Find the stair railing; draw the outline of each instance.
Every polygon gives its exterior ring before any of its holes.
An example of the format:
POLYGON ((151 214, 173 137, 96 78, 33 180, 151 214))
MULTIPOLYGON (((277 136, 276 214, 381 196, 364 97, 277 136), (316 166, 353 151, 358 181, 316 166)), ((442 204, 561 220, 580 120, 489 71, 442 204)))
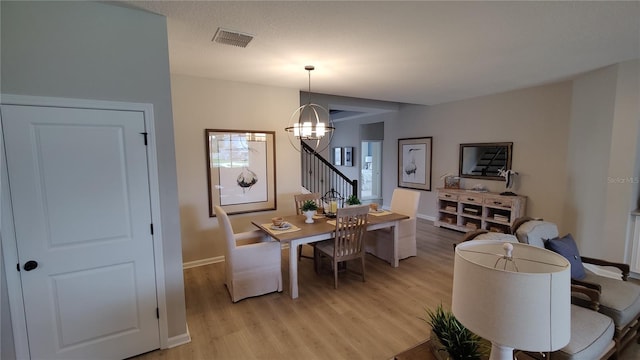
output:
POLYGON ((303 142, 301 142, 301 178, 302 186, 313 193, 319 193, 323 196, 334 191, 338 193, 343 201, 353 194, 358 194, 358 183, 357 179, 350 179, 320 155, 311 147, 303 142))

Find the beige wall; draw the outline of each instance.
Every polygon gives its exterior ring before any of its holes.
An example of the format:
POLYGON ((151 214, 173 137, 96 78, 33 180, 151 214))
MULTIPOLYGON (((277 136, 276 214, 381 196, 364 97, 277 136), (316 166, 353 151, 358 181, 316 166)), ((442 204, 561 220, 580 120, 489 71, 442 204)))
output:
MULTIPOLYGON (((398 123, 384 129, 392 133, 384 135, 395 138, 433 136, 432 192, 422 192, 419 210, 421 215, 431 218, 436 215, 436 188, 444 186, 440 176, 447 173, 458 173, 459 144, 463 143, 484 142, 513 142, 513 157, 512 168, 519 173, 512 191, 527 197, 527 214, 542 217, 555 222, 562 221, 562 205, 565 197, 564 193, 567 139, 569 135, 569 125, 571 97, 571 82, 563 82, 434 106, 405 105, 401 108, 398 123)), ((462 187, 469 188, 478 183, 485 185, 490 191, 500 192, 505 190, 504 182, 472 179, 462 179, 462 187)), ((385 173, 385 184, 394 183, 396 173, 385 173)), ((397 156, 391 156, 393 163, 390 168, 397 167, 397 156)))
POLYGON ((209 218, 204 133, 204 129, 231 129, 276 131, 276 157, 277 211, 234 215, 230 216, 235 233, 257 229, 251 223, 252 216, 278 213, 283 214, 295 212, 292 194, 300 192, 300 155, 291 145, 284 130, 292 111, 299 106, 299 90, 221 81, 181 75, 171 75, 178 181, 178 190, 182 235, 183 258, 185 263, 219 257, 224 254, 221 234, 216 217, 209 218))
MULTIPOLYGON (((558 223, 561 233, 572 232, 582 244, 584 254, 623 260, 628 232, 628 210, 636 206, 638 157, 638 92, 637 88, 638 60, 607 68, 562 82, 433 106, 401 105, 391 103, 375 105, 391 112, 342 124, 334 146, 356 145, 344 139, 346 133, 352 140, 362 123, 381 120, 385 124, 383 188, 384 202, 388 204, 393 190, 397 185, 397 138, 433 136, 432 192, 422 192, 418 215, 432 219, 436 213, 435 189, 442 186, 441 174, 458 172, 459 143, 513 141, 513 169, 519 172, 513 191, 528 197, 527 214, 558 223), (632 178, 628 184, 620 184, 607 178, 632 178), (606 238, 607 242, 594 242, 590 239, 606 238)), ((292 174, 285 180, 278 175, 278 212, 293 211, 289 196, 299 190, 299 173, 298 153, 292 150, 281 129, 298 103, 297 91, 180 76, 172 76, 179 187, 185 262, 220 256, 222 251, 215 218, 208 218, 204 162, 203 128, 245 128, 278 130, 278 174, 292 174), (289 165, 284 168, 282 159, 288 159, 289 165), (271 107, 270 112, 259 111, 271 107), (246 103, 256 104, 247 108, 246 103)), ((326 106, 336 103, 346 106, 353 100, 357 106, 368 107, 365 100, 314 94, 314 101, 326 106)), ((495 193, 504 191, 504 182, 463 179, 462 187, 469 188, 479 182, 495 193)), ((250 214, 231 217, 237 231, 250 230, 250 214)))

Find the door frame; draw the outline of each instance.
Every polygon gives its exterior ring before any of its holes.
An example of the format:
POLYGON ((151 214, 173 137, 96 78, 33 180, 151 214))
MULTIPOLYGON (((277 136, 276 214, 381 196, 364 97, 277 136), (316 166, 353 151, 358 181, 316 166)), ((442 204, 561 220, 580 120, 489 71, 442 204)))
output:
MULTIPOLYGON (((376 158, 378 167, 379 177, 379 192, 377 197, 373 197, 365 198, 361 196, 364 200, 381 199, 379 200, 383 201, 383 185, 382 187, 383 177, 382 178, 383 171, 382 167, 383 163, 382 158, 383 152, 383 148, 384 140, 366 140, 362 139, 360 142, 361 158, 361 162, 359 174, 360 182, 360 186, 365 183, 362 177, 362 167, 365 162, 365 157, 364 152, 362 149, 363 143, 378 143, 380 148, 380 155, 376 158)), ((373 180, 373 173, 372 178, 373 180)))
MULTIPOLYGON (((153 242, 156 285, 156 295, 159 313, 159 322, 160 348, 164 349, 169 347, 163 252, 162 229, 160 210, 160 198, 155 135, 153 104, 80 99, 47 97, 7 94, 0 94, 0 105, 16 105, 106 110, 135 111, 143 113, 145 128, 148 134, 147 139, 147 168, 149 181, 151 220, 154 225, 152 238, 153 242)), ((16 358, 30 358, 25 310, 22 298, 22 287, 19 273, 14 265, 19 263, 17 247, 10 199, 6 196, 8 187, 8 178, 2 131, 2 120, 0 115, 0 238, 2 249, 4 267, 7 283, 9 302, 15 347, 16 358)))

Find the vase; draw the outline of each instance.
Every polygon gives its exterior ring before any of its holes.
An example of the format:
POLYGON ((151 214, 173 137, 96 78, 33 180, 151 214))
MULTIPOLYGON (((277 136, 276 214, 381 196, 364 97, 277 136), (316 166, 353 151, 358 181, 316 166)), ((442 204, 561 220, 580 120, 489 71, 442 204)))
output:
POLYGON ((440 340, 435 334, 432 330, 430 337, 430 343, 432 352, 435 358, 439 360, 451 360, 450 356, 445 347, 440 340))
POLYGON ((304 214, 306 217, 305 223, 314 223, 313 217, 316 212, 316 210, 310 210, 308 211, 304 211, 304 214))

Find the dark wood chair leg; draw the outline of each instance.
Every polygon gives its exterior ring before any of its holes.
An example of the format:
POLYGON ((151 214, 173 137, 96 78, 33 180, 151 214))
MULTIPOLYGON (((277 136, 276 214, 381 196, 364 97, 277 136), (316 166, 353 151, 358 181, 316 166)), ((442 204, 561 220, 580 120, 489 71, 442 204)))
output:
POLYGON ((334 260, 333 261, 334 279, 334 288, 337 289, 338 287, 338 262, 334 260))
POLYGON ((321 255, 319 251, 318 252, 314 251, 314 266, 315 272, 316 274, 320 274, 321 259, 321 255))

